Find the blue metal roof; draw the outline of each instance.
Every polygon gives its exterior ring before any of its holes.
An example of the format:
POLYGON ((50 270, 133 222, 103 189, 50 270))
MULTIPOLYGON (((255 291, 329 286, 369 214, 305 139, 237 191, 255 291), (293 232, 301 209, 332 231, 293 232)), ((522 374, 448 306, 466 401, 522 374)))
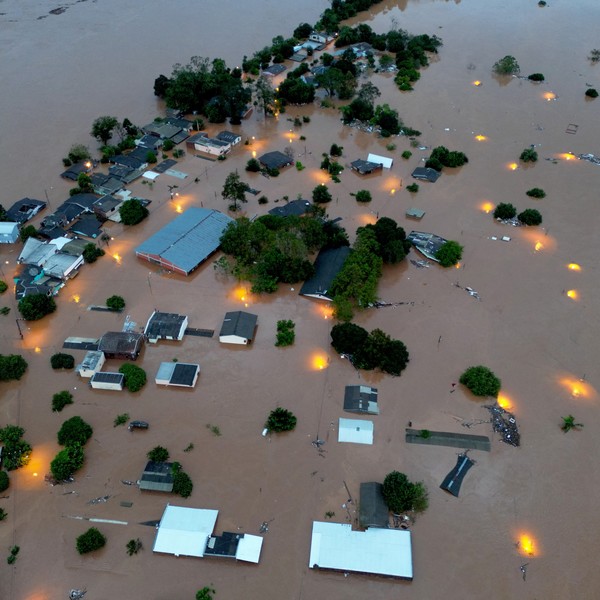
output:
POLYGON ((204 208, 192 207, 169 223, 136 248, 136 255, 155 255, 171 263, 187 273, 191 272, 219 247, 222 234, 229 223, 233 222, 232 218, 218 211, 204 208))

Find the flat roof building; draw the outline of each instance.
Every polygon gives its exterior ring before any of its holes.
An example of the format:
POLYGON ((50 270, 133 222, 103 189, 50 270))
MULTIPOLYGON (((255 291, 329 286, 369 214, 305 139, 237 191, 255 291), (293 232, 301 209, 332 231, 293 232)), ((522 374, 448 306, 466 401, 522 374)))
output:
POLYGON ((381 483, 375 482, 360 483, 359 521, 362 528, 375 527, 386 528, 389 524, 389 510, 385 502, 382 491, 383 487, 381 483))
POLYGON ((124 384, 124 374, 117 372, 104 372, 100 371, 93 374, 90 380, 91 388, 118 391, 122 391, 124 384))
POLYGON ((98 350, 104 353, 107 358, 120 358, 136 360, 142 348, 144 339, 143 334, 131 332, 108 332, 100 338, 98 350))
POLYGON ((155 343, 159 340, 174 340, 178 341, 182 340, 186 329, 188 325, 188 317, 184 315, 180 315, 175 313, 166 313, 155 310, 149 318, 144 330, 144 334, 148 342, 155 343))
POLYGON ((162 362, 155 377, 155 381, 157 385, 174 386, 194 388, 200 372, 200 365, 196 364, 175 362, 162 362))
POLYGON ((364 420, 340 418, 338 428, 338 442, 345 442, 361 444, 372 445, 373 441, 374 426, 372 421, 364 420))
POLYGON ((346 412, 379 415, 378 398, 378 390, 369 386, 358 385, 346 386, 345 391, 343 408, 346 412))

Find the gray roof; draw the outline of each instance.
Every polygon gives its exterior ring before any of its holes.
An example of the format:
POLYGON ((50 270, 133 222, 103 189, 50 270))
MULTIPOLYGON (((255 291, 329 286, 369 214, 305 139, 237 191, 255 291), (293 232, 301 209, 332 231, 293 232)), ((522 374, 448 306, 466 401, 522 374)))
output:
POLYGON ((412 173, 412 177, 421 180, 426 180, 431 182, 435 182, 440 177, 441 173, 432 168, 428 167, 416 167, 412 173))
POLYGON ((379 527, 384 528, 388 526, 389 518, 389 510, 383 497, 382 488, 382 484, 377 482, 368 482, 360 484, 360 513, 359 518, 361 527, 379 527))
POLYGON ((192 207, 176 218, 136 248, 136 255, 161 264, 169 264, 180 271, 188 274, 192 271, 217 250, 220 244, 220 239, 226 227, 234 219, 215 210, 192 207))
POLYGON ((241 140, 241 135, 230 131, 222 131, 216 135, 216 139, 227 142, 227 143, 234 144, 241 140))
POLYGON ((282 168, 289 165, 293 164, 293 159, 287 155, 281 152, 277 151, 273 151, 264 154, 258 158, 259 162, 267 168, 276 169, 282 168))
POLYGON ((449 472, 440 485, 440 488, 448 492, 458 498, 462 482, 464 477, 468 471, 475 463, 465 454, 459 454, 457 458, 457 462, 454 468, 449 472))
POLYGON ((25 223, 41 210, 46 207, 47 203, 43 201, 28 198, 24 198, 14 203, 6 212, 6 219, 12 221, 19 223, 25 223))
POLYGON ((415 247, 418 250, 429 259, 439 262, 436 256, 437 251, 448 241, 446 239, 431 233, 423 232, 411 231, 406 239, 412 243, 415 247))
POLYGON ((191 363, 169 362, 162 362, 159 367, 155 380, 158 383, 162 384, 166 381, 166 385, 172 385, 186 387, 194 387, 195 383, 200 371, 200 365, 191 363))
POLYGON ((101 228, 102 224, 97 217, 95 213, 91 215, 82 215, 69 229, 70 232, 86 237, 94 239, 101 233, 101 228))
POLYGON ((289 216, 301 216, 307 213, 311 206, 311 202, 303 199, 298 199, 285 203, 284 205, 276 207, 268 211, 271 215, 284 217, 289 216))
POLYGON ((123 373, 115 372, 97 372, 92 376, 91 381, 96 382, 105 383, 118 384, 123 385, 124 377, 123 373))
POLYGON ((369 386, 358 385, 346 386, 345 390, 344 403, 343 409, 348 412, 370 414, 379 414, 378 402, 378 390, 369 386))
POLYGON ((155 311, 149 319, 144 331, 145 335, 151 340, 169 338, 178 339, 183 324, 186 319, 186 315, 181 315, 174 313, 167 313, 155 311))
POLYGON ((334 280, 347 258, 350 252, 350 248, 346 245, 341 247, 332 249, 325 249, 320 251, 314 264, 315 270, 315 275, 306 281, 303 285, 300 291, 300 295, 311 296, 331 300, 332 298, 328 292, 334 280))
POLYGON ((173 463, 167 462, 158 462, 148 461, 139 482, 139 489, 144 490, 153 491, 172 492, 173 486, 173 476, 172 469, 173 463))
POLYGON ((254 333, 257 323, 258 316, 256 315, 242 311, 235 311, 226 313, 219 336, 228 336, 232 335, 241 337, 250 341, 254 338, 254 333))
POLYGON ((262 73, 265 75, 271 76, 275 76, 285 71, 287 67, 281 64, 274 64, 263 70, 262 73))
POLYGON ((107 332, 101 337, 98 349, 106 354, 129 355, 138 355, 143 342, 143 335, 139 333, 129 332, 107 332))
POLYGON ((371 173, 376 170, 384 168, 381 163, 376 163, 361 159, 357 159, 351 163, 351 168, 361 174, 367 174, 371 173))

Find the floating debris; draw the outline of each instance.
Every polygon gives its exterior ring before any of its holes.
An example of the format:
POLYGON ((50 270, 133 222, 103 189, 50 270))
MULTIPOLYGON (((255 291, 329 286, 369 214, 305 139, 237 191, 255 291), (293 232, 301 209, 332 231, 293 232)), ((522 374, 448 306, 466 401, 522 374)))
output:
POLYGON ((526 563, 520 566, 520 570, 522 574, 523 578, 523 581, 526 581, 527 569, 527 567, 529 563, 526 563))
POLYGON ((414 265, 415 267, 420 268, 429 268, 431 264, 429 261, 425 260, 416 260, 410 259, 410 263, 414 265))
POLYGON ((86 503, 88 504, 93 504, 106 503, 111 496, 110 495, 106 495, 106 496, 96 498, 91 500, 86 503))
POLYGON ((83 590, 77 589, 72 589, 69 593, 69 600, 80 600, 84 597, 87 592, 88 591, 84 588, 83 590))
POLYGON ((600 165, 600 159, 593 154, 589 153, 585 154, 581 154, 577 155, 578 158, 582 160, 586 160, 594 164, 600 165))
POLYGON ((485 405, 484 407, 491 413, 493 430, 502 434, 501 441, 516 447, 520 446, 520 436, 514 415, 497 405, 485 405))

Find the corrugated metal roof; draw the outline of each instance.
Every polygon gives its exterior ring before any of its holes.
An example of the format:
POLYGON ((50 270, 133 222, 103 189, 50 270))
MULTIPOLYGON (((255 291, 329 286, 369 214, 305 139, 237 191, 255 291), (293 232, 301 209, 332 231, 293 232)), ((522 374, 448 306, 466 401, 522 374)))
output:
POLYGON ((192 207, 165 226, 135 249, 138 256, 143 254, 156 255, 180 268, 187 273, 192 271, 219 247, 221 236, 226 226, 234 220, 219 211, 195 207, 192 207))

